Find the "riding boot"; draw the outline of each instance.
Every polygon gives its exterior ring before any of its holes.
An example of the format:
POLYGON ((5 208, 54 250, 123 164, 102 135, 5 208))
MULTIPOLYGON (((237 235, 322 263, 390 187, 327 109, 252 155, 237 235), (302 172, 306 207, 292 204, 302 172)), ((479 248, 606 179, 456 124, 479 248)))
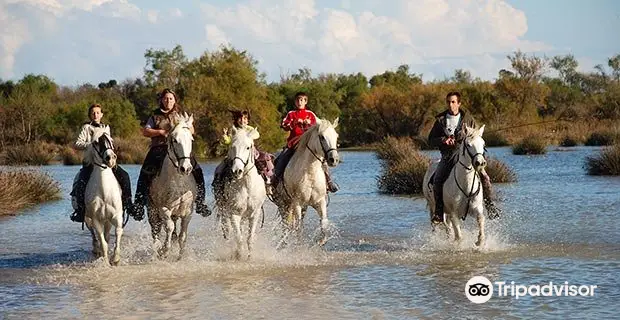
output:
POLYGON ((137 184, 136 189, 135 197, 133 206, 131 208, 130 215, 137 221, 141 221, 144 217, 145 213, 144 208, 147 204, 150 185, 155 175, 151 172, 148 171, 143 167, 140 173, 137 184))
POLYGON ((93 166, 89 165, 81 168, 79 172, 78 178, 71 193, 72 196, 75 197, 75 210, 72 214, 70 218, 72 221, 81 223, 84 222, 85 216, 85 190, 93 170, 93 166))
POLYGON ((483 195, 483 201, 486 211, 487 209, 487 214, 488 218, 492 220, 498 218, 501 214, 501 209, 494 204, 495 195, 492 188, 490 179, 484 170, 481 175, 482 179, 483 195))
POLYGON ((443 192, 443 185, 434 185, 435 208, 434 214, 431 220, 432 223, 440 223, 444 222, 444 213, 443 192))
POLYGON ((327 190, 329 192, 335 193, 336 192, 339 190, 339 186, 331 179, 331 174, 330 176, 329 170, 326 165, 323 165, 323 168, 326 180, 327 190))
POLYGON ((206 217, 210 216, 212 213, 205 202, 206 193, 205 182, 203 172, 201 167, 197 163, 193 164, 194 170, 191 172, 195 180, 197 188, 196 205, 196 213, 200 214, 201 216, 206 217))
POLYGON ((141 221, 144 217, 145 213, 144 206, 147 206, 150 186, 155 177, 161 169, 162 165, 167 153, 166 145, 162 146, 155 146, 150 149, 146 156, 142 167, 138 179, 134 201, 130 214, 136 221, 141 221))
POLYGON ((131 215, 132 207, 132 197, 130 177, 126 171, 118 165, 112 169, 115 176, 121 188, 122 196, 122 201, 123 211, 129 215, 131 215))

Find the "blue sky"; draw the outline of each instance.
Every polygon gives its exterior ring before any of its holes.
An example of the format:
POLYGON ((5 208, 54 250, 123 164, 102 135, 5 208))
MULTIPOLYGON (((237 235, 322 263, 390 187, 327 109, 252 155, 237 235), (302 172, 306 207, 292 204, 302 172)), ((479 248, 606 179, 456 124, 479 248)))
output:
POLYGON ((223 42, 248 51, 259 61, 259 69, 266 73, 268 81, 276 81, 283 75, 292 73, 303 67, 308 67, 315 73, 330 72, 345 73, 362 72, 369 76, 409 63, 413 72, 422 73, 425 80, 448 77, 458 68, 469 70, 474 76, 492 80, 501 68, 509 68, 506 55, 517 49, 539 55, 575 54, 582 70, 590 71, 597 64, 606 64, 606 59, 620 52, 620 2, 609 0, 576 1, 572 0, 248 0, 177 1, 135 0, 1 0, 0 5, 0 78, 17 80, 27 73, 46 74, 62 85, 75 85, 87 82, 97 83, 111 79, 122 80, 142 75, 145 62, 143 55, 148 48, 170 49, 179 43, 190 58, 194 58, 206 50, 213 51, 223 42))

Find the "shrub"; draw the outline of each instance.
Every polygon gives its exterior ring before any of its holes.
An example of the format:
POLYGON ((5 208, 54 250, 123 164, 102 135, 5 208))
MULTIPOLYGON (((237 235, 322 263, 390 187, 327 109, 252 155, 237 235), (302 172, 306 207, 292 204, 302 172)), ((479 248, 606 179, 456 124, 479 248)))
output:
POLYGON ((378 187, 380 192, 390 194, 422 194, 422 188, 423 178, 431 159, 427 156, 422 154, 411 138, 398 138, 388 137, 379 145, 376 153, 378 158, 382 160, 382 168, 380 177, 378 179, 378 187))
POLYGON ((586 157, 585 162, 586 171, 590 175, 620 175, 620 144, 615 144, 614 146, 608 147, 601 151, 598 155, 594 156, 590 156, 586 157))
POLYGON ((542 137, 534 135, 531 135, 526 137, 514 146, 513 146, 512 150, 513 154, 518 155, 545 154, 546 152, 546 143, 542 137))
POLYGON ((490 180, 494 183, 504 183, 515 182, 517 181, 516 174, 513 169, 503 162, 499 160, 492 158, 488 158, 487 161, 486 171, 489 176, 490 180))
POLYGON ((585 143, 586 146, 606 146, 614 144, 618 137, 618 134, 611 131, 597 131, 592 133, 591 133, 585 143))
POLYGON ((81 151, 77 151, 71 147, 70 146, 66 146, 63 150, 62 155, 62 160, 64 165, 77 165, 82 164, 83 157, 83 153, 81 151))
POLYGON ((19 145, 7 147, 2 160, 5 165, 48 165, 56 156, 58 147, 51 144, 39 142, 35 142, 29 144, 19 145))
POLYGON ((559 145, 563 147, 572 147, 577 145, 578 143, 577 139, 575 137, 567 136, 569 135, 565 136, 564 136, 560 142, 559 145))
POLYGON ((18 211, 31 206, 48 201, 61 199, 61 191, 59 183, 46 173, 37 171, 27 171, 23 170, 17 171, 10 171, 2 170, 0 173, 0 215, 9 215, 14 214, 18 211))

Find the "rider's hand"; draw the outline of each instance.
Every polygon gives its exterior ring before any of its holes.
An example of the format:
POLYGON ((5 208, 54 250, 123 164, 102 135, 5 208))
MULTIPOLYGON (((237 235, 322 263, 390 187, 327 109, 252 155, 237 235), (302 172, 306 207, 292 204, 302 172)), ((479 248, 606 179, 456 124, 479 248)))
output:
POLYGON ((224 135, 227 135, 228 131, 228 128, 224 128, 223 131, 224 135))
POLYGON ((311 119, 307 118, 303 121, 304 123, 305 124, 310 124, 310 120, 311 119))
POLYGON ((160 129, 159 132, 161 136, 167 137, 168 135, 168 131, 164 129, 160 129))
POLYGON ((451 136, 449 137, 444 140, 444 144, 451 146, 455 145, 455 141, 454 137, 451 136))

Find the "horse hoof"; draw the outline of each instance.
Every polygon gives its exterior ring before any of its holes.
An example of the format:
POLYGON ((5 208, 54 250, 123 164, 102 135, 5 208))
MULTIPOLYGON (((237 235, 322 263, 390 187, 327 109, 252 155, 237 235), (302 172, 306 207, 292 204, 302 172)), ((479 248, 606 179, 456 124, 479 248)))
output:
POLYGON ((112 261, 111 265, 114 266, 119 266, 120 262, 120 259, 112 261))

